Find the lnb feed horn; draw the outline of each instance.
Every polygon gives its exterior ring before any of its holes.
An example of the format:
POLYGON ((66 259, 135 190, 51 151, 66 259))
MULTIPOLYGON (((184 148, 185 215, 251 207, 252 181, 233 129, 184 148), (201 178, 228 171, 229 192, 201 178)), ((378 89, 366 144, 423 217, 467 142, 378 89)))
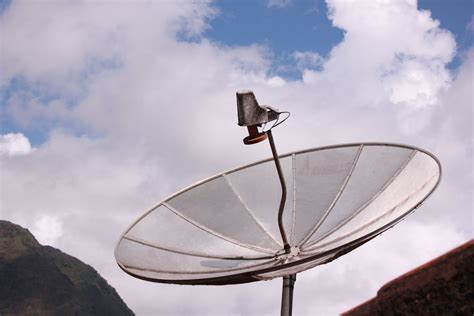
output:
POLYGON ((273 121, 278 120, 280 113, 275 109, 269 106, 259 105, 253 92, 249 90, 245 90, 236 92, 238 117, 238 125, 247 127, 249 135, 243 139, 244 144, 248 145, 258 143, 268 138, 267 137, 266 132, 260 131, 257 128, 267 123, 273 121))

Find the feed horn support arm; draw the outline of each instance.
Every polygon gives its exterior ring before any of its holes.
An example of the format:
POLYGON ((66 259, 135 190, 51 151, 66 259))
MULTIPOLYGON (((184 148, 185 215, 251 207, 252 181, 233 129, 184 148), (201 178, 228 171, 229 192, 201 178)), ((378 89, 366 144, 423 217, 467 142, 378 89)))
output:
POLYGON ((276 167, 281 185, 282 192, 281 197, 278 214, 278 224, 280 232, 284 247, 285 253, 290 253, 290 247, 284 227, 283 222, 283 213, 286 201, 287 192, 286 185, 280 162, 276 148, 274 142, 273 136, 271 130, 266 132, 271 148, 276 167))

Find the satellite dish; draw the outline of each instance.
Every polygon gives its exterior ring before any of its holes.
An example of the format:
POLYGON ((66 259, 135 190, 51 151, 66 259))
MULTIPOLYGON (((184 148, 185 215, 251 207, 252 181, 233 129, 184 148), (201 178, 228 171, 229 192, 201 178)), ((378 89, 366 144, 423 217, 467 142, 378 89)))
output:
MULTIPOLYGON (((264 140, 268 136, 273 154, 272 158, 224 172, 197 183, 172 195, 155 205, 128 228, 121 237, 115 249, 115 256, 119 265, 126 273, 144 280, 166 283, 204 285, 220 285, 242 283, 284 277, 291 291, 283 296, 282 314, 291 315, 292 288, 296 273, 333 260, 370 240, 397 223, 419 206, 433 191, 440 181, 441 169, 439 161, 427 151, 409 145, 381 143, 362 143, 339 145, 310 149, 277 156, 271 130, 259 132, 256 126, 278 119, 281 112, 266 108, 270 115, 248 125, 239 111, 239 124, 251 127, 243 143, 250 144, 264 140)), ((266 115, 260 108, 260 115, 266 115)))

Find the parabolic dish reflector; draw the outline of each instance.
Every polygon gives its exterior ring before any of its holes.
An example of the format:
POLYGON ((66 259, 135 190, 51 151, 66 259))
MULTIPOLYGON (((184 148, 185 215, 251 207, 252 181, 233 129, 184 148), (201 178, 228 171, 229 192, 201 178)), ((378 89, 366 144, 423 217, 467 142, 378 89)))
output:
POLYGON ((373 143, 332 146, 301 151, 280 156, 281 166, 287 183, 288 191, 283 217, 283 222, 291 249, 290 253, 284 251, 277 220, 281 189, 273 158, 225 172, 191 186, 165 199, 143 215, 125 231, 115 249, 115 257, 120 267, 126 272, 138 278, 157 282, 187 284, 223 284, 242 283, 274 278, 296 273, 330 261, 361 245, 394 225, 416 208, 431 194, 440 181, 441 169, 439 162, 433 155, 423 150, 406 145, 373 143))

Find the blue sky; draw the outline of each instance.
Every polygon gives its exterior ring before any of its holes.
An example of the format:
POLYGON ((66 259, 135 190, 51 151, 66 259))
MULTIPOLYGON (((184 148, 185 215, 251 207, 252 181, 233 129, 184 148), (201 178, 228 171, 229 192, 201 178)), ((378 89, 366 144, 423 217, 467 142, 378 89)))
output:
MULTIPOLYGON (((289 80, 300 80, 302 73, 297 67, 293 54, 297 52, 314 52, 325 58, 334 46, 338 44, 343 38, 343 31, 333 26, 327 16, 327 6, 323 0, 283 1, 283 5, 270 5, 271 1, 236 1, 224 0, 214 2, 214 7, 218 9, 216 16, 210 19, 208 27, 201 37, 230 46, 245 46, 257 44, 266 47, 268 53, 272 56, 269 74, 277 75, 289 80)), ((454 34, 458 48, 456 57, 446 66, 454 72, 460 64, 463 53, 472 46, 473 36, 467 25, 472 21, 473 7, 473 0, 456 0, 452 1, 434 0, 419 0, 418 8, 431 11, 432 17, 440 21, 441 26, 454 34)), ((61 93, 57 91, 44 91, 40 93, 38 87, 24 80, 20 75, 0 87, 0 133, 22 132, 27 135, 34 146, 39 145, 47 139, 49 131, 54 122, 38 122, 27 127, 20 125, 5 111, 6 103, 14 91, 23 90, 45 102, 62 98, 61 93)), ((62 127, 80 134, 83 130, 78 126, 66 125, 62 127)), ((6 10, 11 1, 3 0, 0 3, 0 12, 6 10)), ((80 99, 80 95, 68 99, 67 103, 73 105, 80 99)))
MULTIPOLYGON (((323 56, 327 55, 333 46, 340 42, 343 36, 343 31, 332 26, 330 21, 327 17, 327 8, 325 2, 321 0, 312 0, 293 1, 282 7, 275 6, 271 7, 264 1, 240 1, 223 0, 214 2, 221 13, 210 22, 210 29, 203 35, 207 38, 218 41, 227 45, 249 45, 257 43, 265 45, 276 55, 277 62, 286 63, 291 63, 291 54, 295 51, 313 51, 323 56)), ((472 19, 474 2, 470 0, 420 0, 417 5, 421 9, 431 11, 432 17, 440 21, 440 25, 454 34, 459 48, 459 52, 463 52, 473 44, 473 35, 466 27, 472 19)), ((459 64, 459 54, 448 66, 454 70, 459 64)), ((300 75, 292 71, 280 75, 296 78, 300 75)))
MULTIPOLYGON (((309 1, 305 0, 292 3, 284 7, 270 7, 263 1, 216 1, 216 7, 223 13, 216 17, 210 24, 210 29, 203 35, 207 38, 221 42, 227 45, 249 45, 257 43, 268 47, 275 56, 276 64, 292 64, 291 54, 296 51, 313 51, 323 56, 329 53, 332 47, 341 41, 343 34, 341 30, 333 27, 327 17, 327 9, 324 1, 309 1)), ((301 76, 294 71, 278 73, 283 76, 294 78, 301 76)))

